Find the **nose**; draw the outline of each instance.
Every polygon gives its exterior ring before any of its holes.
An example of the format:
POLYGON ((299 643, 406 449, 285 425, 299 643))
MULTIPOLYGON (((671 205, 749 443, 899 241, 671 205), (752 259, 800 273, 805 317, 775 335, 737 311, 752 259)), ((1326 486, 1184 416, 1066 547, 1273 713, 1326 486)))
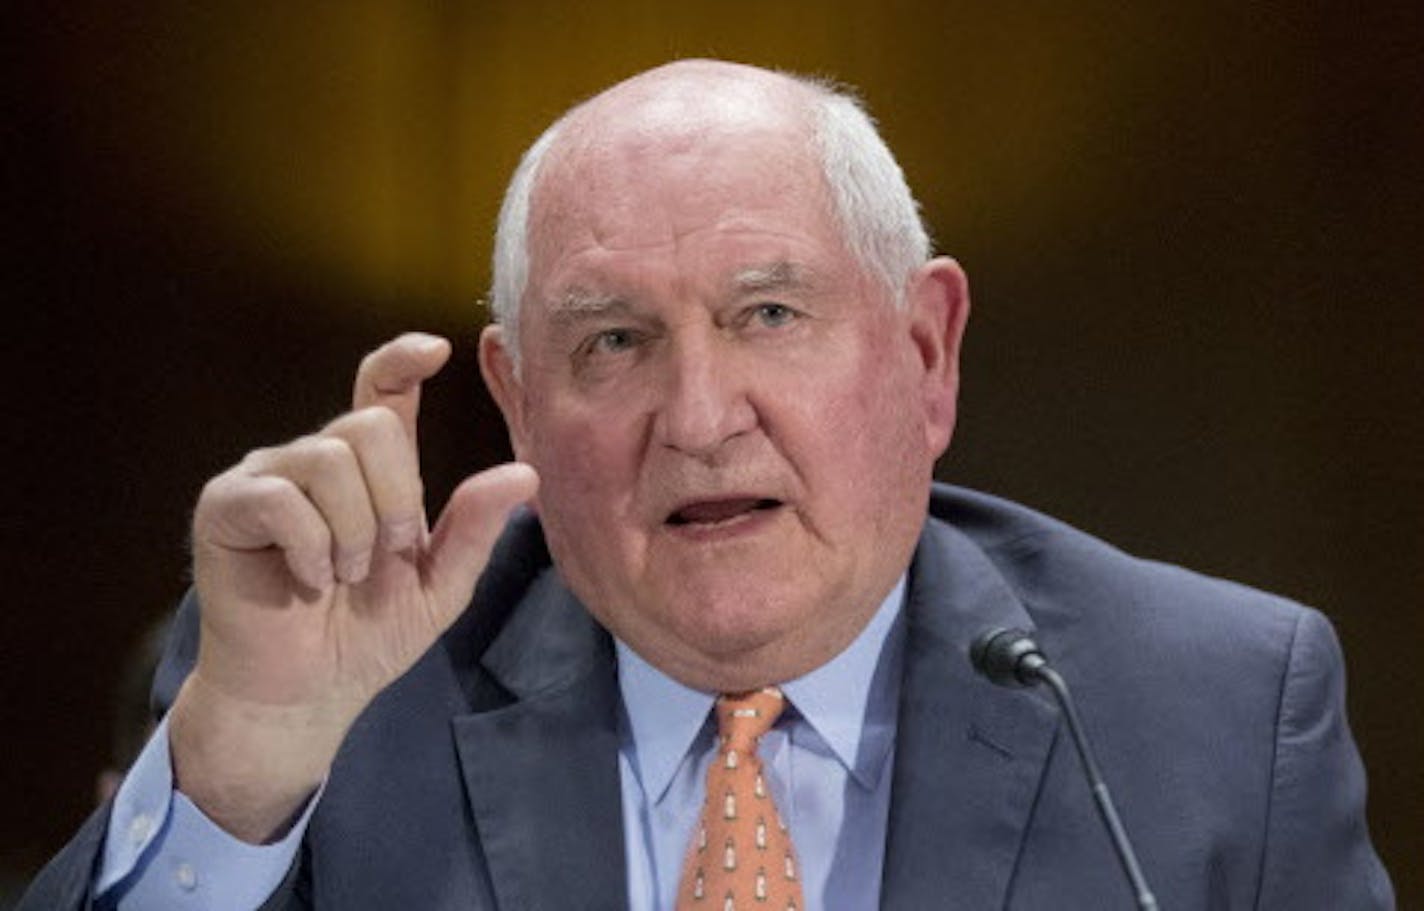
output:
POLYGON ((745 366, 737 363, 729 344, 719 338, 715 330, 686 332, 668 347, 663 390, 654 424, 655 439, 662 445, 705 462, 716 461, 727 443, 755 428, 758 418, 748 395, 752 378, 745 366))

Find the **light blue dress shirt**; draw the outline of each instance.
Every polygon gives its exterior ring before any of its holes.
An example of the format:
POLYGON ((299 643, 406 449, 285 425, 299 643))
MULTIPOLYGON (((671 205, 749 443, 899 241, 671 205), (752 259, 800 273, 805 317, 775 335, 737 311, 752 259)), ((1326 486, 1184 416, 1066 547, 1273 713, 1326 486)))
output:
MULTIPOLYGON (((802 678, 781 684, 790 705, 760 748, 774 798, 794 837, 809 911, 860 911, 878 906, 889 800, 904 631, 901 616, 905 585, 903 576, 855 641, 836 658, 802 678)), ((261 904, 282 880, 296 854, 319 794, 278 844, 251 846, 225 833, 182 794, 174 791, 166 719, 157 729, 117 793, 95 886, 102 904, 123 911, 249 910, 261 904)), ((621 642, 617 643, 622 700, 620 766, 630 911, 672 909, 684 856, 701 807, 706 770, 716 753, 711 694, 688 689, 652 667, 621 642)))
MULTIPOLYGON (((780 685, 790 704, 773 729, 763 736, 759 750, 777 807, 788 826, 797 853, 807 908, 811 911, 864 911, 878 907, 890 795, 904 634, 901 613, 905 583, 903 577, 856 640, 836 658, 801 678, 780 685)), ((692 690, 665 676, 621 642, 617 644, 623 710, 620 761, 630 911, 673 909, 684 860, 703 803, 707 771, 716 754, 713 695, 692 690)))
POLYGON ((103 857, 94 883, 100 906, 149 911, 212 909, 218 911, 256 908, 277 888, 292 863, 317 800, 313 798, 283 840, 270 845, 255 846, 234 838, 206 817, 185 795, 174 790, 166 717, 158 726, 119 789, 110 816, 103 857))

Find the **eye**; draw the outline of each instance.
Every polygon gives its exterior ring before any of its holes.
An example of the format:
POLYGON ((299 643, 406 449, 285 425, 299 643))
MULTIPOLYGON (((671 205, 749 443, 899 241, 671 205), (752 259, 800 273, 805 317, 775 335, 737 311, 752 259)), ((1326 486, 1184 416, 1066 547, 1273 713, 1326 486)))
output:
POLYGON ((596 333, 591 340, 591 346, 594 351, 617 352, 631 348, 634 342, 634 336, 631 330, 624 328, 613 328, 596 333))
POLYGON ((762 325, 769 328, 779 328, 792 322, 798 315, 796 311, 786 305, 773 302, 757 304, 753 309, 754 318, 762 325))
POLYGON ((619 354, 630 350, 635 347, 639 340, 638 333, 631 329, 622 327, 616 327, 598 331, 585 338, 578 348, 578 354, 582 357, 619 354))

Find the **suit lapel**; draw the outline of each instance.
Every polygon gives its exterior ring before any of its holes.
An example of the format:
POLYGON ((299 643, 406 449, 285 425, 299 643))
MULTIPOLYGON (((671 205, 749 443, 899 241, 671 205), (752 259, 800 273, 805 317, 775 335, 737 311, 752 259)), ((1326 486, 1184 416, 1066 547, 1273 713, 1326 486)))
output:
MULTIPOLYGON (((975 637, 992 626, 1033 627, 1024 607, 980 548, 949 525, 928 522, 915 557, 906 612, 907 635, 881 904, 888 911, 946 908, 983 909, 1005 906, 1017 858, 1058 728, 1057 712, 1039 692, 1002 689, 976 676, 966 656, 975 637)), ((618 750, 619 695, 611 640, 549 570, 534 582, 482 659, 487 671, 514 703, 452 720, 466 791, 500 907, 514 909, 627 908, 618 750)))
POLYGON ((453 719, 453 731, 467 794, 499 906, 506 909, 625 908, 627 904, 618 758, 618 690, 611 641, 550 571, 534 583, 520 608, 484 655, 484 666, 516 700, 508 706, 453 719))
POLYGON ((969 646, 982 631, 995 626, 1033 628, 1027 612, 990 562, 972 542, 949 526, 931 522, 922 537, 913 568, 907 610, 908 628, 882 897, 882 909, 965 908, 1003 908, 1036 793, 1057 733, 1057 712, 1036 693, 1003 689, 977 677, 968 660, 969 646))

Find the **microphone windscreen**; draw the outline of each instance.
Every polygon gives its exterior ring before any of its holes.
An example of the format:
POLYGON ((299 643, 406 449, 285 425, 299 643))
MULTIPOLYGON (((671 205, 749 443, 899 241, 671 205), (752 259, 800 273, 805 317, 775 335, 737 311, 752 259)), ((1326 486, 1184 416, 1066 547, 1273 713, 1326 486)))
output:
POLYGON ((992 628, 976 638, 970 650, 970 658, 975 670, 997 685, 1015 687, 1027 687, 1037 682, 1033 674, 1023 672, 1036 670, 1042 660, 1042 653, 1027 631, 1015 628, 992 628), (1027 668, 1023 667, 1024 659, 1031 655, 1039 656, 1040 661, 1027 668))

